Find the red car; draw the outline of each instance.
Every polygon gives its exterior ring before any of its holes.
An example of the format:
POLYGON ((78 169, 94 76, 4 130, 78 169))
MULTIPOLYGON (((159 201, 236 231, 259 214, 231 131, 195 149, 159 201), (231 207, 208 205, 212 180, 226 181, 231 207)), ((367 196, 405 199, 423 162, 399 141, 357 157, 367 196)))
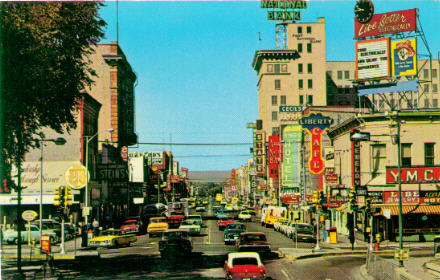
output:
POLYGON ((169 217, 168 218, 168 222, 169 228, 178 228, 184 219, 185 216, 184 215, 183 211, 179 210, 177 210, 171 212, 169 217))
POLYGON ((251 279, 255 280, 266 279, 266 270, 264 266, 261 261, 259 254, 254 252, 243 252, 239 253, 228 253, 228 259, 225 263, 225 267, 224 267, 226 279, 251 279))
POLYGON ((245 232, 240 234, 240 238, 236 245, 239 252, 256 252, 261 254, 262 255, 269 255, 271 252, 270 243, 268 243, 265 234, 261 232, 245 232))
POLYGON ((140 224, 138 220, 125 220, 122 225, 121 228, 121 230, 123 230, 127 233, 133 233, 137 234, 140 233, 140 224))
POLYGON ((227 225, 233 223, 237 223, 234 220, 230 219, 220 219, 217 223, 218 227, 220 231, 223 231, 227 225))

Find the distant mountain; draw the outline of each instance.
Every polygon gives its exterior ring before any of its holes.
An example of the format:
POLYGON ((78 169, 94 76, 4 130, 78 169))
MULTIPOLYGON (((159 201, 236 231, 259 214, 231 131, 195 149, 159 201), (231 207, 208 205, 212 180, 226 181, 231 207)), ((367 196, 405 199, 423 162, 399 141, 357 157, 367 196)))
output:
POLYGON ((229 171, 189 171, 189 180, 193 182, 208 183, 206 182, 220 183, 224 183, 228 177, 229 179, 231 175, 231 170, 227 170, 229 171))

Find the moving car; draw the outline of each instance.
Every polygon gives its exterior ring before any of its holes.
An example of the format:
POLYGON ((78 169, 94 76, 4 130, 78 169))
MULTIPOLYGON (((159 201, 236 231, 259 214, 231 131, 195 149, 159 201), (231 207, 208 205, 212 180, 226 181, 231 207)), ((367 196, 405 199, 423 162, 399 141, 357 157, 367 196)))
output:
POLYGON ((178 228, 181 224, 184 218, 185 218, 184 213, 182 210, 178 210, 174 211, 171 211, 169 216, 168 218, 168 222, 169 228, 178 228))
POLYGON ((314 227, 311 225, 302 223, 298 223, 295 225, 295 229, 291 237, 295 240, 300 241, 314 242, 316 241, 316 237, 314 233, 314 227))
POLYGON ((188 233, 186 230, 176 229, 178 230, 168 230, 163 233, 162 238, 158 243, 160 254, 162 258, 169 258, 174 257, 187 256, 191 255, 192 249, 192 243, 188 233))
POLYGON ((261 232, 245 232, 240 234, 240 238, 236 245, 239 252, 257 252, 263 255, 267 255, 270 254, 271 250, 270 245, 267 241, 265 234, 261 232))
POLYGON ((243 212, 240 212, 238 216, 238 220, 248 221, 252 221, 252 216, 250 212, 246 211, 241 211, 243 212))
POLYGON ((287 218, 287 209, 286 207, 274 206, 269 206, 266 213, 264 220, 264 225, 267 227, 273 227, 274 223, 277 222, 278 219, 285 218, 283 219, 287 218))
POLYGON ((167 218, 165 217, 152 217, 151 219, 150 217, 150 222, 147 228, 147 232, 149 235, 149 237, 154 237, 152 236, 160 235, 164 232, 168 230, 169 226, 168 228, 167 218))
POLYGON ((196 207, 196 212, 205 212, 206 210, 204 206, 198 206, 200 207, 196 207))
POLYGON ((126 220, 122 223, 121 230, 125 231, 127 234, 131 233, 135 234, 139 234, 140 232, 140 224, 138 220, 133 220, 129 219, 127 220, 126 220))
MULTIPOLYGON (((26 224, 24 229, 21 232, 21 244, 28 243, 29 231, 30 228, 30 234, 31 242, 34 238, 38 243, 40 239, 39 225, 33 224, 30 225, 26 224)), ((3 232, 3 241, 9 244, 18 244, 18 231, 16 230, 16 226, 8 229, 3 232)), ((51 243, 55 243, 60 242, 56 232, 54 230, 50 229, 43 223, 42 230, 42 234, 45 235, 45 234, 50 235, 51 243)))
POLYGON ((217 223, 218 227, 220 231, 223 231, 228 224, 235 223, 235 221, 231 219, 225 219, 221 218, 217 223))
POLYGON ((201 231, 201 227, 196 220, 184 220, 179 227, 180 230, 186 230, 191 235, 199 235, 201 231))
POLYGON ((137 241, 137 237, 132 234, 127 234, 124 230, 116 229, 109 229, 101 232, 99 236, 92 238, 89 242, 89 246, 93 248, 104 247, 117 247, 125 245, 129 247, 132 243, 137 241))
POLYGON ((246 227, 244 224, 240 223, 232 223, 227 225, 224 231, 224 243, 227 244, 234 244, 238 239, 239 241, 240 234, 246 231, 246 227))
POLYGON ((262 262, 258 253, 252 252, 242 252, 240 253, 229 253, 228 258, 225 264, 224 271, 225 269, 225 278, 228 279, 266 279, 266 270, 262 262))

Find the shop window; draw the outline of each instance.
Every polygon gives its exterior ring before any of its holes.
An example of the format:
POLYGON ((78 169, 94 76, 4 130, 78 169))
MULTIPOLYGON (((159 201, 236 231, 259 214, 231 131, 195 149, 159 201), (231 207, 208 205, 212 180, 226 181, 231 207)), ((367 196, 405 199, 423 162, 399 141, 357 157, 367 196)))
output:
POLYGON ((384 144, 373 144, 375 145, 371 145, 371 150, 372 154, 371 159, 372 159, 371 164, 371 170, 372 178, 374 178, 386 172, 386 145, 384 144))
POLYGON ((402 167, 410 167, 411 165, 411 143, 402 143, 401 146, 401 161, 402 167))
POLYGON ((425 159, 425 166, 434 166, 434 147, 435 143, 424 143, 425 159))

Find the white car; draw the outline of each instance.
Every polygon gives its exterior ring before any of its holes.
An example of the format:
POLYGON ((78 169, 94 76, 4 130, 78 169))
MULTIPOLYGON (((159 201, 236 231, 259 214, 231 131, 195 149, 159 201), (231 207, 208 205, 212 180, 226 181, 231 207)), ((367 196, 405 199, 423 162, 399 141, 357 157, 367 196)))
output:
POLYGON ((286 230, 285 235, 290 238, 292 238, 293 237, 296 230, 296 227, 297 223, 291 222, 293 223, 289 223, 289 224, 286 228, 286 230))
POLYGON ((250 212, 246 211, 241 211, 243 212, 240 212, 238 216, 238 220, 243 220, 252 221, 252 214, 251 216, 250 212))
POLYGON ((191 235, 199 235, 201 231, 201 227, 196 220, 184 220, 179 227, 180 230, 186 230, 191 235))
POLYGON ((286 234, 287 228, 289 226, 290 222, 288 221, 283 223, 282 223, 279 228, 279 232, 284 233, 282 234, 286 234))
POLYGON ((288 220, 286 219, 279 219, 278 221, 274 223, 274 230, 276 231, 280 231, 280 228, 283 224, 287 224, 288 222, 288 220))

